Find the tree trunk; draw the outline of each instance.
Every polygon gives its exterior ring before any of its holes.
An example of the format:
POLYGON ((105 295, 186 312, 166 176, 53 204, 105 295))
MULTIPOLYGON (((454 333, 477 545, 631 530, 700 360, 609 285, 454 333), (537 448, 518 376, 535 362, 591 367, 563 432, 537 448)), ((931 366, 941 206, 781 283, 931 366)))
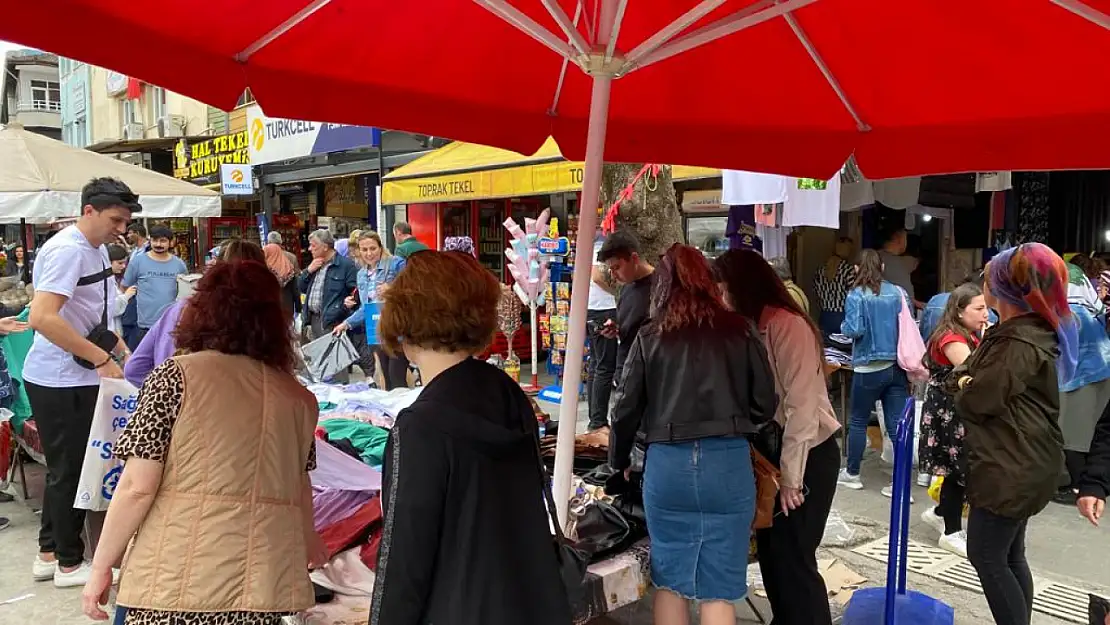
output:
MULTIPOLYGON (((648 262, 655 264, 665 251, 675 243, 681 243, 685 240, 672 179, 671 166, 664 166, 657 177, 653 177, 649 171, 636 183, 632 198, 621 203, 616 220, 617 230, 628 229, 635 234, 641 245, 642 255, 648 262)), ((642 168, 643 164, 607 163, 603 166, 601 196, 602 205, 608 211, 611 204, 628 185, 642 168)))

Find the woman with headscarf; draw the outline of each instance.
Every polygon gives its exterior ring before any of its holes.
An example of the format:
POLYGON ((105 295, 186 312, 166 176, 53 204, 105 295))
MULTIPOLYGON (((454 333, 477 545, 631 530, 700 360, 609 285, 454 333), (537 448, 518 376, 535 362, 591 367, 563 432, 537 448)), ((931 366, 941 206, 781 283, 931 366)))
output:
POLYGON ((444 243, 444 251, 459 251, 477 258, 477 253, 472 238, 468 236, 453 236, 451 237, 446 237, 444 243))
POLYGON ((300 304, 300 294, 295 280, 296 270, 282 247, 275 243, 269 243, 263 249, 267 266, 278 280, 282 288, 282 303, 287 319, 292 323, 293 316, 299 312, 300 304))
POLYGON ((1063 260, 1045 244, 1029 243, 999 253, 988 265, 985 292, 987 304, 998 312, 1001 322, 987 333, 977 350, 948 376, 946 386, 955 396, 955 405, 964 424, 967 471, 966 496, 971 508, 967 526, 967 550, 997 625, 1030 625, 1034 591, 1032 577, 1025 555, 1025 536, 1029 518, 1041 512, 1056 493, 1060 471, 1064 464, 1063 439, 1058 422, 1060 410, 1060 385, 1074 377, 1078 355, 1078 333, 1076 320, 1067 300, 1068 271, 1063 260))

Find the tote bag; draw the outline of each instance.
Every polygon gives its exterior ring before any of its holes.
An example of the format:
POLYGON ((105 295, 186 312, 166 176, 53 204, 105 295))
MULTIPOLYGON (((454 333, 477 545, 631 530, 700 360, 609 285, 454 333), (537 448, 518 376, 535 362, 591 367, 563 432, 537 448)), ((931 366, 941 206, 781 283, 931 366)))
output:
POLYGON ((101 379, 99 393, 88 440, 77 492, 73 507, 90 511, 104 511, 108 509, 123 468, 123 462, 115 458, 113 452, 119 435, 126 426, 137 405, 138 389, 123 379, 101 379))
POLYGON ((926 381, 929 377, 929 373, 923 363, 925 352, 925 346, 918 327, 908 306, 906 293, 900 289, 901 297, 901 307, 898 317, 898 328, 897 359, 898 364, 907 374, 911 381, 926 381))
POLYGON ((378 329, 381 317, 382 305, 380 302, 363 303, 364 309, 365 330, 368 345, 377 345, 380 343, 378 335, 378 329))

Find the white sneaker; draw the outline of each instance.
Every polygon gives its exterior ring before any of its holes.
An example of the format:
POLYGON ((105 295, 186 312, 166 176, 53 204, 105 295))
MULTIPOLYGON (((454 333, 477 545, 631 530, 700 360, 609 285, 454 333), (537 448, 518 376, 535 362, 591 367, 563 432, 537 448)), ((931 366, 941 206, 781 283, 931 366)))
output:
POLYGON ((854 475, 849 474, 847 469, 843 469, 838 476, 838 484, 852 490, 862 490, 863 486, 861 478, 859 475, 854 475))
POLYGON ((943 535, 939 538, 938 546, 943 549, 963 558, 967 559, 967 552, 966 531, 960 531, 953 534, 943 535))
POLYGON ((57 561, 51 561, 48 562, 42 559, 40 554, 36 556, 32 569, 32 576, 35 581, 48 581, 54 578, 57 568, 57 561))
POLYGON ((929 506, 921 515, 921 520, 931 527, 937 530, 942 536, 944 535, 945 525, 943 518, 936 514, 934 506, 929 506))
MULTIPOLYGON (((79 567, 69 572, 63 572, 59 566, 53 577, 55 587, 59 588, 82 587, 88 582, 91 576, 91 562, 84 561, 79 567)), ((119 581, 120 573, 119 569, 113 569, 113 585, 118 585, 119 581)))
MULTIPOLYGON (((888 498, 892 498, 893 492, 892 486, 888 485, 889 486, 884 487, 881 492, 883 496, 888 498)), ((915 500, 911 493, 910 498, 910 503, 913 504, 915 503, 915 500)))
POLYGON ((931 484, 932 476, 926 473, 919 473, 917 477, 917 486, 928 488, 931 484))

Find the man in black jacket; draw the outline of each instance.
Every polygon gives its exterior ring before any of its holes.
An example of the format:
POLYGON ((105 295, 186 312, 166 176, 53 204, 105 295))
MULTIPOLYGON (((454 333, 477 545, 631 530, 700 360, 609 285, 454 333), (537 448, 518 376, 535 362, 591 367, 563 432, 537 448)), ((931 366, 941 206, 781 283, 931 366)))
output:
POLYGON ((1106 407, 1097 425, 1086 461, 1086 467, 1080 479, 1077 504, 1080 514, 1094 525, 1098 525, 1105 508, 1105 500, 1110 494, 1110 406, 1106 407))
POLYGON ((350 314, 343 300, 357 289, 357 267, 352 261, 336 252, 334 239, 329 231, 321 229, 309 234, 309 248, 313 260, 299 276, 299 289, 306 297, 304 311, 304 324, 309 330, 311 340, 329 333, 350 314))
POLYGON ((598 254, 598 262, 605 264, 613 278, 623 286, 619 292, 616 311, 616 322, 609 321, 599 331, 605 336, 619 339, 616 357, 615 381, 618 387, 622 378, 623 368, 633 341, 640 329, 650 316, 650 303, 655 267, 641 256, 640 245, 635 236, 626 229, 608 235, 598 254))

